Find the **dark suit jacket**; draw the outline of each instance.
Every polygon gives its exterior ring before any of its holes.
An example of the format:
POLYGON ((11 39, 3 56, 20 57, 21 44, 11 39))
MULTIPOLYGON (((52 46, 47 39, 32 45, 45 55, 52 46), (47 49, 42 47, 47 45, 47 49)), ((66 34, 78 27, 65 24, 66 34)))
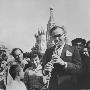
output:
MULTIPOLYGON (((80 74, 81 68, 81 60, 79 52, 77 48, 66 44, 63 49, 62 52, 61 57, 63 60, 63 61, 67 62, 67 68, 64 67, 59 64, 54 64, 54 68, 52 72, 52 76, 50 80, 50 82, 49 89, 52 90, 77 90, 77 81, 76 77, 79 72, 80 74)), ((47 62, 49 62, 51 60, 53 52, 55 49, 55 47, 50 47, 52 48, 47 49, 45 54, 44 57, 43 62, 43 66, 45 66, 47 62)))

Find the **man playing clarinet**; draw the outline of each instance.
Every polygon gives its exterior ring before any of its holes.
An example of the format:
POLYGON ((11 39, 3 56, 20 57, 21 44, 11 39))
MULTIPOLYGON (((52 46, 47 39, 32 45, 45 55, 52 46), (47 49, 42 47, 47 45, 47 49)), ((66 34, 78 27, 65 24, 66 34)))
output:
POLYGON ((48 89, 51 90, 78 90, 77 83, 77 76, 81 71, 81 60, 79 52, 77 48, 78 47, 71 46, 66 44, 67 41, 66 32, 64 28, 59 26, 55 26, 50 30, 50 34, 54 41, 55 44, 56 45, 46 50, 43 60, 43 71, 44 75, 50 74, 51 72, 51 75, 48 89), (53 60, 53 63, 49 61, 53 60))

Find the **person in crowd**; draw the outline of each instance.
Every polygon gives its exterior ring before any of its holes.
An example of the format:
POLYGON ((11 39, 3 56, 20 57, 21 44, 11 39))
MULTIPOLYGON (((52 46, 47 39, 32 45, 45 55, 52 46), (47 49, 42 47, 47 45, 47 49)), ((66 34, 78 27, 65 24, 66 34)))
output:
POLYGON ((7 75, 8 71, 7 62, 8 56, 7 58, 6 51, 4 50, 0 50, 0 90, 5 90, 6 89, 7 79, 7 75))
POLYGON ((30 57, 30 52, 25 52, 27 53, 23 53, 25 54, 23 55, 26 60, 28 63, 26 64, 25 65, 24 69, 23 69, 25 73, 25 70, 31 66, 30 57))
POLYGON ((66 34, 67 33, 65 29, 62 27, 59 26, 55 26, 50 30, 50 34, 53 40, 54 40, 55 46, 52 47, 46 50, 43 60, 43 72, 45 76, 45 74, 48 75, 48 73, 50 77, 49 86, 49 90, 78 90, 77 83, 77 78, 76 76, 79 72, 80 74, 81 68, 81 58, 78 50, 77 47, 74 47, 66 44, 67 40, 66 42, 67 39, 66 34))
POLYGON ((20 65, 14 64, 16 65, 12 65, 9 70, 9 72, 11 76, 13 79, 12 83, 11 84, 6 86, 6 90, 27 90, 25 84, 21 81, 20 80, 21 77, 24 77, 24 74, 22 68, 21 69, 20 65))
POLYGON ((25 64, 29 63, 24 59, 23 55, 23 51, 19 48, 13 48, 12 52, 11 53, 11 54, 14 58, 14 62, 13 60, 12 64, 19 64, 24 70, 25 64))
MULTIPOLYGON (((11 66, 14 65, 20 65, 21 69, 22 67, 23 73, 24 71, 25 65, 29 63, 25 60, 27 59, 24 59, 23 52, 20 48, 13 48, 11 54, 14 58, 15 59, 11 61, 11 66)), ((21 80, 22 82, 24 78, 22 76, 21 80)), ((10 80, 10 82, 11 82, 11 81, 10 80)))
POLYGON ((72 40, 72 44, 73 46, 77 46, 77 47, 79 50, 81 58, 82 66, 82 72, 79 74, 78 79, 78 85, 80 89, 86 89, 90 88, 90 79, 89 76, 90 78, 88 71, 88 66, 89 62, 88 64, 89 59, 87 55, 86 54, 86 50, 85 52, 86 46, 85 48, 86 42, 86 40, 81 38, 74 38, 76 39, 72 40))
POLYGON ((26 87, 27 85, 27 90, 41 90, 44 84, 43 79, 42 69, 41 62, 41 54, 40 53, 36 51, 32 51, 30 54, 30 59, 31 63, 30 67, 25 70, 24 80, 26 87))
POLYGON ((90 56, 90 39, 89 41, 87 41, 86 46, 88 53, 89 58, 90 56))
POLYGON ((81 38, 76 38, 71 41, 72 45, 72 46, 76 46, 78 48, 79 52, 79 53, 83 53, 85 51, 83 51, 85 47, 86 43, 86 40, 81 38))
POLYGON ((90 73, 90 63, 89 65, 90 61, 90 40, 88 41, 87 41, 86 45, 86 49, 85 50, 86 54, 89 58, 88 63, 88 70, 90 73))

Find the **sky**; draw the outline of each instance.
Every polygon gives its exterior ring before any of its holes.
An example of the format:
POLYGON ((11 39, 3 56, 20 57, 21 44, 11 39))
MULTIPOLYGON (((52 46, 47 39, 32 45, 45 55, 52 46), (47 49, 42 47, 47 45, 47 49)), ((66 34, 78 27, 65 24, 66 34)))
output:
POLYGON ((35 43, 35 39, 34 34, 36 34, 39 28, 43 27, 43 28, 46 32, 47 28, 47 24, 49 19, 50 13, 50 7, 53 7, 54 11, 54 18, 56 25, 60 25, 60 26, 64 25, 66 30, 67 30, 67 37, 68 37, 70 41, 75 38, 77 38, 77 37, 86 39, 87 41, 90 40, 90 0, 0 0, 0 42, 4 43, 7 47, 12 48, 18 47, 22 49, 24 51, 28 51, 32 48, 35 43))

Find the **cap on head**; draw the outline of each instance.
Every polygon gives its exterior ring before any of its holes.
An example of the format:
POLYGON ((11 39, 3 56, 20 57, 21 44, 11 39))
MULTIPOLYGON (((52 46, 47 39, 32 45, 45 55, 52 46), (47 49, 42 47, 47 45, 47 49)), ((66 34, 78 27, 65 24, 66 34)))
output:
POLYGON ((71 41, 72 45, 76 45, 78 43, 82 43, 84 46, 86 44, 86 40, 81 38, 77 38, 71 41))

